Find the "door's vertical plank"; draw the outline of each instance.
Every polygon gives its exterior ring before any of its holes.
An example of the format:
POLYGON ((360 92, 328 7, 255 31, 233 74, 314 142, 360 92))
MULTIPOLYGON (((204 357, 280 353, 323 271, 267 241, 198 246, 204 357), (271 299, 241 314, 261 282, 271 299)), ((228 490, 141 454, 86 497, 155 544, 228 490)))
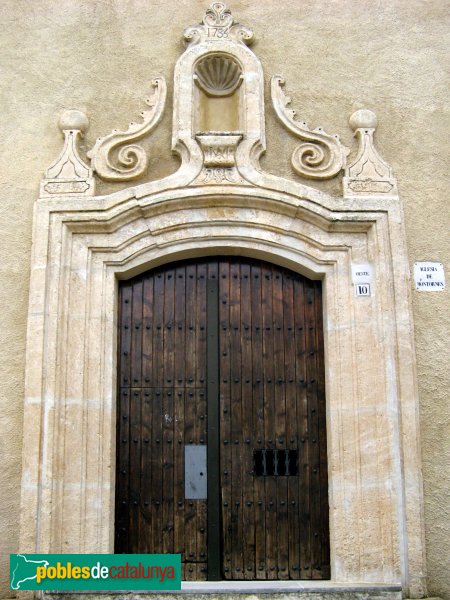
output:
POLYGON ((242 355, 240 329, 241 316, 240 273, 240 268, 238 260, 231 260, 230 265, 230 344, 231 414, 232 476, 232 520, 233 536, 232 573, 234 579, 242 579, 243 575, 243 503, 242 490, 243 484, 242 469, 243 455, 241 385, 241 373, 242 355))
POLYGON ((152 453, 152 413, 153 405, 151 388, 146 387, 141 390, 141 499, 140 503, 141 517, 141 538, 139 551, 145 553, 151 552, 151 525, 153 517, 152 506, 152 471, 151 467, 152 453))
POLYGON ((143 303, 143 286, 142 277, 133 282, 133 289, 131 329, 131 383, 132 387, 130 391, 130 481, 130 530, 134 532, 130 544, 134 553, 139 546, 141 536, 140 517, 141 465, 141 396, 140 392, 142 369, 142 325, 143 303))
MULTIPOLYGON (((293 275, 285 272, 283 283, 284 340, 285 354, 286 416, 286 448, 293 451, 298 451, 298 421, 296 397, 296 372, 294 302, 293 275)), ((299 520, 299 496, 298 475, 288 477, 288 519, 289 573, 290 579, 298 579, 300 562, 299 547, 300 543, 299 520)))
POLYGON ((173 453, 174 441, 173 437, 174 431, 174 355, 175 351, 174 342, 174 323, 175 317, 174 313, 175 291, 175 270, 169 267, 164 274, 164 297, 163 334, 163 397, 162 425, 163 429, 162 446, 163 500, 163 507, 162 514, 163 524, 161 533, 163 553, 173 553, 174 499, 174 466, 173 453))
MULTIPOLYGON (((261 277, 263 344, 264 386, 264 417, 265 429, 264 448, 273 450, 276 446, 275 429, 274 378, 274 355, 272 289, 272 266, 263 263, 261 269, 261 277)), ((277 573, 277 485, 276 478, 268 475, 265 479, 265 500, 266 508, 265 512, 266 544, 266 573, 268 579, 277 579, 277 573)))
MULTIPOLYGON (((283 281, 280 269, 274 266, 272 272, 273 315, 274 373, 275 430, 275 447, 279 450, 283 450, 287 447, 286 432, 285 370, 284 341, 283 289, 283 281)), ((288 529, 287 476, 279 475, 276 480, 277 490, 277 526, 276 530, 277 568, 277 579, 289 579, 288 560, 288 547, 289 533, 288 529)), ((279 468, 282 466, 278 460, 279 468)))
POLYGON ((197 286, 197 264, 187 265, 186 276, 186 388, 195 388, 197 384, 197 334, 196 330, 197 324, 196 320, 197 286))
POLYGON ((195 387, 206 389, 206 368, 207 364, 206 360, 206 293, 208 273, 208 266, 206 262, 200 262, 197 266, 197 296, 195 309, 196 321, 196 354, 198 358, 196 365, 196 380, 195 387))
POLYGON ((310 504, 311 540, 311 579, 320 578, 320 540, 319 536, 320 526, 320 499, 319 442, 317 388, 317 361, 315 306, 315 283, 309 280, 305 285, 306 342, 307 395, 308 399, 308 415, 310 436, 309 440, 310 452, 310 494, 311 500, 310 504))
POLYGON ((153 297, 154 321, 152 334, 154 351, 153 356, 153 372, 151 377, 153 384, 152 445, 153 454, 152 459, 152 516, 152 544, 153 552, 163 552, 162 537, 162 530, 164 526, 162 505, 164 493, 163 486, 163 448, 162 435, 164 380, 164 298, 165 288, 164 273, 160 268, 154 271, 153 297))
POLYGON ((153 301, 154 311, 153 342, 153 347, 155 351, 153 355, 153 373, 152 375, 153 387, 162 389, 164 386, 164 274, 159 269, 154 276, 154 297, 153 301))
POLYGON ((174 328, 175 316, 174 312, 175 292, 175 269, 167 269, 164 275, 164 306, 163 329, 163 339, 164 379, 163 386, 169 388, 174 387, 175 370, 174 363, 175 356, 174 335, 174 328))
MULTIPOLYGON (((185 445, 198 443, 195 437, 196 431, 195 427, 196 413, 195 401, 196 369, 196 306, 197 284, 197 269, 195 264, 189 264, 186 268, 186 289, 185 306, 186 322, 185 389, 185 445)), ((195 562, 197 558, 197 517, 196 500, 185 499, 184 503, 185 511, 185 551, 184 560, 188 563, 185 570, 186 580, 195 580, 196 576, 195 562)))
MULTIPOLYGON (((196 332, 196 352, 197 360, 195 378, 195 404, 196 408, 195 429, 196 444, 205 445, 207 441, 206 422, 207 411, 206 402, 206 367, 207 363, 206 356, 206 309, 207 297, 206 293, 208 269, 206 263, 202 261, 197 266, 197 290, 195 310, 196 332)), ((207 534, 207 499, 200 499, 195 501, 197 514, 196 525, 196 541, 197 553, 196 557, 197 567, 197 580, 206 580, 206 573, 203 568, 207 558, 206 538, 207 534)))
POLYGON ((243 498, 242 499, 243 529, 243 579, 255 579, 255 507, 253 491, 252 462, 252 450, 254 442, 253 417, 252 384, 253 377, 252 368, 252 339, 251 268, 247 261, 242 261, 240 268, 240 283, 241 287, 240 300, 241 305, 240 318, 240 342, 242 358, 241 363, 241 402, 242 424, 242 435, 241 439, 242 455, 241 465, 243 498))
POLYGON ((142 302, 143 306, 142 331, 142 385, 147 388, 153 385, 152 379, 153 361, 153 337, 152 333, 154 324, 153 320, 154 316, 153 297, 154 297, 153 290, 154 279, 152 275, 147 275, 143 281, 143 298, 142 302))
POLYGON ((162 513, 163 484, 162 477, 162 408, 163 404, 162 397, 163 392, 162 388, 153 388, 153 395, 152 428, 152 457, 151 461, 152 477, 152 552, 157 553, 162 553, 162 535, 161 530, 163 526, 162 513))
POLYGON ((173 553, 174 541, 173 529, 174 525, 174 462, 173 458, 174 438, 174 388, 164 388, 162 396, 163 401, 162 422, 163 429, 162 438, 162 458, 163 486, 162 511, 163 527, 161 532, 163 553, 173 553))
POLYGON ((131 373, 131 324, 132 302, 132 285, 125 283, 119 288, 118 351, 118 380, 119 384, 118 395, 118 401, 116 449, 116 508, 115 551, 119 553, 126 552, 129 545, 130 526, 129 517, 129 479, 130 471, 129 448, 129 389, 131 373))
MULTIPOLYGON (((197 572, 197 580, 207 580, 207 575, 206 563, 208 555, 208 538, 207 534, 208 528, 208 499, 197 499, 197 561, 198 565, 197 572)), ((206 429, 207 425, 207 397, 205 388, 201 388, 196 391, 197 421, 197 428, 198 430, 197 437, 201 446, 207 443, 207 433, 206 429)), ((218 469, 217 463, 213 468, 218 469)), ((208 477, 208 468, 205 474, 208 477)), ((206 353, 202 355, 206 357, 206 353)))
POLYGON ((316 282, 315 312, 316 330, 317 366, 318 421, 319 439, 319 459, 320 481, 320 527, 319 534, 321 551, 320 555, 321 573, 320 579, 326 579, 331 577, 330 568, 329 524, 328 481, 327 456, 326 415, 325 365, 324 364, 324 344, 323 321, 322 288, 321 282, 316 282))
POLYGON ((205 419, 207 428, 207 463, 208 467, 207 496, 207 543, 206 548, 207 562, 201 569, 205 570, 205 578, 212 580, 219 580, 223 578, 222 571, 221 534, 220 453, 220 383, 219 310, 219 277, 217 260, 211 258, 207 265, 207 296, 206 303, 207 307, 206 322, 207 343, 206 347, 207 365, 207 390, 206 394, 207 404, 207 419, 205 419))
POLYGON ((319 367, 321 360, 322 349, 319 347, 321 335, 319 333, 320 325, 317 321, 317 309, 316 305, 319 301, 320 284, 313 282, 308 282, 306 294, 306 308, 308 327, 307 347, 308 351, 308 403, 310 423, 311 441, 311 496, 314 500, 311 509, 311 545, 312 579, 322 579, 322 548, 323 542, 321 534, 322 526, 321 495, 320 434, 319 425, 320 415, 319 396, 322 392, 321 387, 323 383, 319 367))
POLYGON ((175 379, 174 400, 175 404, 174 413, 174 460, 175 464, 174 483, 174 552, 182 554, 182 560, 184 560, 185 548, 185 518, 184 507, 185 503, 184 482, 184 439, 185 417, 184 413, 185 395, 185 364, 186 360, 185 341, 185 331, 186 327, 185 316, 186 291, 185 287, 186 277, 186 265, 180 265, 175 270, 175 285, 174 358, 174 375, 175 379))
POLYGON ((116 479, 118 488, 116 492, 116 518, 115 541, 115 553, 121 553, 127 552, 129 545, 130 533, 130 492, 129 487, 130 467, 129 444, 130 435, 129 404, 129 388, 121 388, 119 398, 119 421, 117 431, 117 472, 116 479))
POLYGON ((152 538, 152 522, 154 518, 152 508, 152 501, 153 487, 152 483, 153 471, 151 467, 152 461, 152 425, 153 403, 152 386, 153 356, 153 318, 154 314, 153 303, 154 295, 153 291, 154 279, 151 274, 147 274, 143 279, 142 314, 142 375, 143 395, 141 395, 142 405, 142 411, 141 415, 142 421, 141 490, 141 518, 142 528, 140 548, 141 552, 152 552, 151 542, 152 538))
POLYGON ((120 289, 119 304, 120 308, 119 323, 119 342, 118 346, 119 350, 119 383, 120 387, 131 387, 131 338, 132 316, 133 290, 133 285, 127 282, 123 284, 120 289))
POLYGON ((140 506, 141 500, 140 494, 141 492, 141 390, 138 388, 131 388, 130 392, 130 437, 129 441, 130 453, 130 464, 132 467, 130 470, 130 490, 129 494, 130 516, 130 530, 133 534, 130 540, 130 550, 134 553, 139 551, 141 540, 140 506))
POLYGON ((233 578, 232 569, 232 558, 233 548, 232 537, 231 504, 232 500, 231 487, 232 475, 230 415, 231 411, 230 398, 230 316, 229 312, 230 292, 230 271, 228 261, 221 260, 219 264, 219 349, 220 371, 220 452, 221 498, 223 537, 223 564, 224 578, 229 579, 233 578))
POLYGON ((299 417, 300 433, 299 458, 300 510, 300 541, 301 579, 311 579, 310 524, 310 438, 308 412, 307 377, 306 359, 307 355, 306 338, 307 325, 305 314, 305 292, 302 278, 296 276, 294 284, 294 289, 296 301, 296 326, 297 384, 298 400, 297 409, 299 417))
MULTIPOLYGON (((259 263, 253 262, 251 268, 251 295, 252 337, 253 409, 253 437, 252 450, 262 449, 265 442, 264 415, 264 371, 263 366, 262 317, 261 280, 261 269, 259 263)), ((256 579, 266 579, 266 545, 265 512, 266 508, 265 497, 265 481, 263 477, 253 476, 255 524, 255 557, 256 579)))
POLYGON ((152 494, 152 471, 149 467, 151 459, 152 420, 151 383, 153 344, 152 334, 153 304, 153 276, 146 274, 142 280, 142 321, 141 325, 142 333, 141 378, 141 432, 141 482, 140 515, 141 525, 139 537, 139 548, 141 552, 150 552, 151 546, 152 512, 151 508, 152 494))
POLYGON ((132 387, 141 387, 142 363, 142 336, 143 294, 143 283, 141 278, 133 283, 133 303, 132 312, 131 335, 131 383, 132 387))
POLYGON ((175 416, 174 423, 174 522, 174 553, 178 553, 182 555, 182 560, 184 559, 185 549, 185 500, 184 485, 185 481, 184 474, 184 436, 185 420, 184 415, 185 393, 184 388, 178 387, 174 391, 175 416))

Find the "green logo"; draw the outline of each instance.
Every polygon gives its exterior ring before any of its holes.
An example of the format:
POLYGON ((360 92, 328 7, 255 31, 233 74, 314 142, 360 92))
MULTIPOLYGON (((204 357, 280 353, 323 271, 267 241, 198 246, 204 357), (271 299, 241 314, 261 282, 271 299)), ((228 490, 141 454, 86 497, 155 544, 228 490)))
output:
POLYGON ((10 589, 15 590, 130 590, 181 590, 181 554, 71 554, 10 554, 10 589))

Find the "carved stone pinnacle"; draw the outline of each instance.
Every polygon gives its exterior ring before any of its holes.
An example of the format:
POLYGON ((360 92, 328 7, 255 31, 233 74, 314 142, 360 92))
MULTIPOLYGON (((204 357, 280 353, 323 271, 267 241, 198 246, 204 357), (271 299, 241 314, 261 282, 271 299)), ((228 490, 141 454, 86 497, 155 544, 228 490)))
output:
POLYGON ((382 158, 377 151, 374 144, 374 135, 378 122, 375 113, 366 109, 362 109, 353 113, 349 119, 350 126, 354 131, 354 135, 358 140, 359 146, 356 158, 345 169, 345 175, 343 179, 344 197, 353 197, 374 195, 387 197, 397 195, 396 181, 390 167, 382 158))

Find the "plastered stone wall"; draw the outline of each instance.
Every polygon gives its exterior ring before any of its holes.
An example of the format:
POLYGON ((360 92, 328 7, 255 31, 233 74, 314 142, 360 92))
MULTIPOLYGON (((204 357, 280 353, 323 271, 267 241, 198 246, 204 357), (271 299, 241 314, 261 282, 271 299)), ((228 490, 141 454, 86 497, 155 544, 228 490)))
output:
MULTIPOLYGON (((349 0, 307 0, 284 6, 274 1, 253 2, 238 0, 229 3, 237 20, 252 27, 256 40, 252 48, 263 63, 268 98, 270 76, 279 72, 286 78, 286 90, 298 115, 312 126, 322 125, 329 133, 339 133, 344 144, 357 150, 346 120, 353 111, 364 106, 378 113, 377 147, 395 171, 404 207, 410 260, 434 260, 444 262, 448 284, 445 293, 413 293, 421 414, 429 584, 429 594, 450 598, 450 503, 449 310, 450 261, 448 159, 449 141, 448 70, 449 5, 441 0, 396 0, 376 2, 349 0)), ((165 75, 169 85, 168 104, 161 124, 145 143, 151 158, 147 180, 157 179, 176 170, 179 160, 170 154, 172 79, 174 63, 182 51, 182 29, 200 20, 209 2, 201 0, 162 1, 132 0, 41 0, 37 2, 3 0, 0 6, 1 120, 2 131, 0 222, 2 260, 0 264, 1 328, 0 362, 3 372, 0 400, 0 597, 8 597, 8 553, 18 551, 18 515, 21 463, 23 380, 32 213, 42 174, 59 154, 62 140, 56 122, 63 109, 78 108, 90 116, 91 125, 83 145, 85 150, 94 144, 95 138, 138 117, 154 76, 165 75)), ((266 106, 267 155, 263 161, 265 170, 296 179, 290 167, 290 156, 297 143, 276 121, 272 107, 266 106)), ((312 184, 335 195, 341 194, 341 178, 312 184)), ((97 193, 107 193, 127 185, 98 183, 97 193)))

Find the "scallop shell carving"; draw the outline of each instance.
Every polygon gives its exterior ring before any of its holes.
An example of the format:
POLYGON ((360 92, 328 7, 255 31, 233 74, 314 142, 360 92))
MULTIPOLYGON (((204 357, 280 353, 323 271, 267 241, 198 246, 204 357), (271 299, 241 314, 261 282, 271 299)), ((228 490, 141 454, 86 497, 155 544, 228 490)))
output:
POLYGON ((238 87, 242 81, 242 70, 239 64, 231 58, 226 56, 219 56, 215 55, 202 59, 195 68, 194 78, 198 86, 207 94, 211 96, 224 96, 231 95, 238 87))

